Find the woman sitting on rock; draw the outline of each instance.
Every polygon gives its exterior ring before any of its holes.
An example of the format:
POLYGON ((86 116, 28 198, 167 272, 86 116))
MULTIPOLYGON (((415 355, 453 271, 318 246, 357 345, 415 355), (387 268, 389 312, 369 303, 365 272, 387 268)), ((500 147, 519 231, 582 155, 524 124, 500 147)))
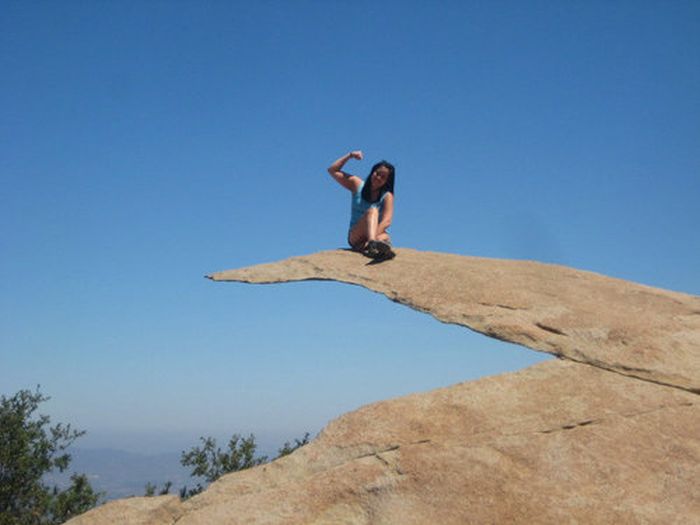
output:
POLYGON ((352 249, 360 252, 371 258, 381 260, 393 258, 395 254, 391 249, 390 237, 387 231, 392 222, 394 206, 394 181, 395 171, 394 166, 384 160, 373 166, 368 177, 364 181, 359 177, 345 173, 342 169, 346 162, 351 158, 362 160, 363 156, 362 151, 353 151, 336 160, 328 169, 329 174, 341 185, 352 192, 351 215, 348 237, 348 241, 352 249))

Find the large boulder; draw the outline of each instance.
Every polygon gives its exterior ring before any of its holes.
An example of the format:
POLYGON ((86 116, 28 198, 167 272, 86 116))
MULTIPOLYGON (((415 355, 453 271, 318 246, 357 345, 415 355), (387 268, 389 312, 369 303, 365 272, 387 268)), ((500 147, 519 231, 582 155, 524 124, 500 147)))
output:
MULTIPOLYGON (((395 260, 370 265, 361 255, 346 251, 331 251, 209 276, 212 280, 269 283, 302 280, 334 280, 363 286, 445 322, 456 323, 494 337, 553 354, 561 358, 519 371, 368 405, 332 421, 312 443, 270 464, 222 477, 201 494, 180 504, 164 498, 141 512, 133 499, 134 512, 119 523, 238 524, 327 524, 600 523, 691 523, 700 517, 700 336, 700 298, 554 265, 467 257, 399 249, 395 260), (160 507, 163 512, 151 521, 145 515, 160 507)), ((107 513, 121 503, 116 502, 91 511, 69 523, 111 523, 107 513)))

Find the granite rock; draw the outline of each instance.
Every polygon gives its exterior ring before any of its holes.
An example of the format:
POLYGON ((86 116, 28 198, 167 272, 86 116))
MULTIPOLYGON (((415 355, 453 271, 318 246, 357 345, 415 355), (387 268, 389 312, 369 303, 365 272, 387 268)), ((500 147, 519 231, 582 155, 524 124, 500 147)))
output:
POLYGON ((359 285, 446 322, 458 324, 490 336, 556 355, 560 358, 519 371, 367 405, 334 420, 310 444, 275 462, 220 478, 203 493, 182 503, 170 498, 135 498, 107 504, 69 522, 83 523, 277 524, 646 523, 691 523, 700 520, 700 498, 700 298, 560 266, 524 261, 497 260, 398 249, 396 259, 371 265, 360 254, 338 250, 209 275, 212 280, 269 283, 304 280, 333 280, 359 285))

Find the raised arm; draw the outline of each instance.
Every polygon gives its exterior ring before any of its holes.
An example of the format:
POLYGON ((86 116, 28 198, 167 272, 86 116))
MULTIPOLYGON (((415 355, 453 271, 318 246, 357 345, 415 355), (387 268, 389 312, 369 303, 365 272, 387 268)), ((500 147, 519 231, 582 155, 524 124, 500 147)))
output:
POLYGON ((339 158, 328 168, 328 172, 337 182, 350 191, 356 191, 359 187, 362 181, 357 177, 341 171, 346 162, 351 158, 359 160, 363 160, 363 155, 361 151, 352 151, 339 158))

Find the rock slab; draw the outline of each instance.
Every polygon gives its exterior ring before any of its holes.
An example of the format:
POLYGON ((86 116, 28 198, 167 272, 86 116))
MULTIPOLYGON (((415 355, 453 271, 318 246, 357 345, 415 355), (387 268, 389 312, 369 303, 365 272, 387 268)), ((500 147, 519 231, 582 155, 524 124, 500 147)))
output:
POLYGON ((368 405, 332 421, 312 443, 271 464, 222 477, 199 496, 183 502, 167 498, 135 498, 107 504, 68 523, 110 523, 118 511, 120 524, 338 524, 591 523, 700 523, 700 331, 700 297, 657 289, 574 269, 532 262, 485 259, 399 249, 397 258, 374 266, 353 252, 333 251, 209 275, 212 280, 269 283, 302 280, 334 280, 360 285, 447 322, 459 324, 493 337, 557 355, 559 359, 518 371, 368 405))
POLYGON ((376 265, 369 263, 360 254, 343 250, 329 251, 246 268, 215 273, 208 277, 215 281, 231 281, 261 284, 308 280, 333 280, 361 286, 385 295, 392 300, 432 315, 442 322, 458 324, 489 336, 576 361, 590 364, 616 372, 682 388, 700 394, 700 360, 697 355, 700 344, 700 297, 646 286, 562 266, 535 262, 479 258, 404 249, 397 249, 396 259, 376 265))

